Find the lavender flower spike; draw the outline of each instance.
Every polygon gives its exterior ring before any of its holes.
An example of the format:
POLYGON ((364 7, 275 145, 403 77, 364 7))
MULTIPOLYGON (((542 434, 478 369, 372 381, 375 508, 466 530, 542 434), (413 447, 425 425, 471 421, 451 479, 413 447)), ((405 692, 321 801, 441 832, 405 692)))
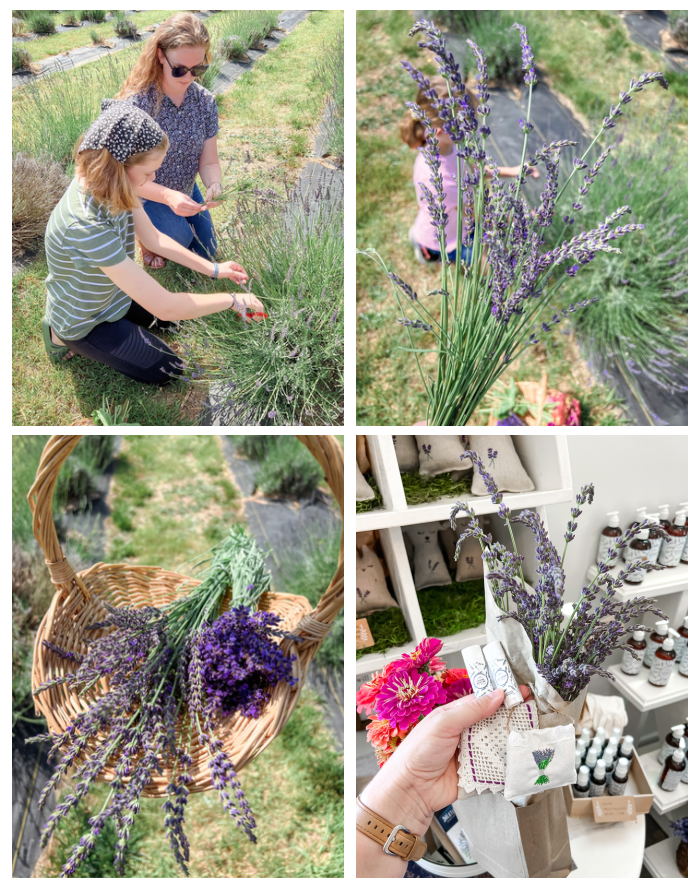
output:
POLYGON ((529 85, 534 85, 537 79, 534 68, 534 56, 528 40, 527 29, 523 26, 516 23, 512 26, 520 31, 521 38, 522 60, 522 68, 525 73, 524 78, 524 82, 529 85))

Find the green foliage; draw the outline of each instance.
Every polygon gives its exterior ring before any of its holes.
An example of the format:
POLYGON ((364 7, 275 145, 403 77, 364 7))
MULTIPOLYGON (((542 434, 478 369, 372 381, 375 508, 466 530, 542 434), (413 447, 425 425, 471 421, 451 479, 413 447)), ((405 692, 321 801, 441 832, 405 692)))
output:
MULTIPOLYGON (((60 877, 63 863, 69 856, 74 846, 79 843, 82 836, 90 834, 92 829, 89 819, 101 811, 89 802, 87 806, 79 806, 72 816, 67 817, 56 833, 56 841, 49 858, 49 863, 46 870, 41 873, 45 877, 60 877)), ((109 819, 95 840, 94 847, 73 877, 84 878, 114 878, 114 864, 115 846, 119 839, 114 819, 109 819)), ((145 824, 138 815, 131 829, 124 855, 125 868, 123 877, 138 877, 144 860, 140 849, 147 833, 145 824)))
POLYGON ((12 71, 25 70, 31 70, 32 58, 30 54, 23 44, 13 44, 12 49, 12 71))
POLYGON ((343 156, 344 152, 344 34, 342 30, 328 47, 324 47, 322 55, 316 64, 314 75, 317 81, 321 83, 324 91, 328 98, 323 125, 327 128, 328 136, 328 142, 325 149, 328 154, 343 156))
MULTIPOLYGON (((13 19, 12 24, 12 37, 19 37, 25 35, 27 30, 26 25, 24 21, 20 19, 17 20, 13 19)), ((16 67, 13 63, 13 69, 16 67)))
POLYGON ((688 95, 688 75, 687 71, 681 71, 669 70, 664 73, 669 84, 669 91, 679 99, 684 99, 687 103, 688 95))
POLYGON ((117 36, 123 38, 130 38, 135 39, 139 37, 138 28, 134 21, 126 17, 125 12, 114 12, 114 30, 117 36))
POLYGON ((260 462, 255 475, 256 487, 267 495, 281 495, 296 498, 308 497, 323 479, 323 472, 319 464, 304 445, 295 436, 279 436, 271 439, 269 448, 264 460, 260 462))
POLYGON ((408 472, 401 475, 407 504, 415 505, 433 501, 445 497, 456 499, 469 495, 471 491, 471 474, 455 480, 451 480, 450 473, 441 474, 433 477, 422 476, 417 472, 408 472))
POLYGON ((133 66, 138 51, 136 47, 71 70, 55 73, 29 83, 13 96, 13 153, 22 152, 31 156, 49 155, 59 163, 66 164, 71 160, 74 145, 99 115, 102 97, 115 95, 133 66))
POLYGON ((356 650, 356 659, 372 653, 385 653, 391 648, 405 645, 411 641, 411 637, 405 622, 404 616, 399 607, 393 607, 374 613, 366 617, 375 645, 362 649, 356 650))
POLYGON ((97 30, 94 29, 90 31, 89 35, 93 45, 100 45, 103 39, 97 30))
MULTIPOLYGON (((645 229, 626 237, 620 253, 600 254, 590 266, 581 269, 572 285, 567 287, 561 305, 596 297, 599 301, 571 315, 573 328, 587 357, 599 356, 622 373, 643 405, 636 379, 641 372, 664 386, 683 385, 687 357, 688 227, 687 155, 671 135, 672 127, 670 119, 666 126, 652 125, 651 129, 662 133, 649 140, 647 120, 641 126, 624 131, 617 158, 609 158, 591 187, 583 210, 577 214, 577 229, 589 230, 617 207, 628 205, 634 209, 630 221, 644 223, 645 229)), ((553 244, 565 228, 561 214, 556 214, 549 236, 553 244)))
POLYGON ((688 10, 670 10, 667 15, 672 36, 681 43, 687 44, 688 40, 688 10))
MULTIPOLYGON (((474 40, 483 52, 487 61, 489 78, 508 83, 521 83, 523 78, 520 38, 519 32, 512 27, 514 19, 520 21, 518 17, 510 13, 498 11, 455 10, 426 13, 428 17, 434 16, 437 22, 446 24, 450 29, 474 40)), ((475 61, 471 50, 467 46, 461 59, 467 71, 475 71, 475 61)), ((533 35, 529 34, 530 42, 536 57, 537 47, 533 42, 533 35)))
POLYGON ((128 399, 124 404, 113 406, 107 396, 103 395, 102 405, 100 409, 93 411, 92 417, 95 426, 128 426, 132 427, 141 425, 139 423, 129 423, 126 421, 130 409, 130 405, 128 399))
POLYGON ((253 46, 266 37, 276 28, 280 11, 276 10, 254 10, 250 11, 228 10, 221 13, 207 23, 213 49, 211 62, 208 71, 199 79, 204 87, 211 90, 219 74, 222 64, 232 58, 240 58, 253 46))
POLYGON ((12 161, 12 252, 13 258, 35 248, 42 242, 49 217, 69 185, 69 180, 60 165, 49 158, 35 158, 17 154, 12 161))
POLYGON ((483 580, 472 580, 465 582, 455 582, 450 585, 424 589, 417 592, 418 599, 427 635, 431 637, 446 637, 482 624, 485 620, 484 585, 483 580))
POLYGON ((268 435, 235 435, 231 437, 235 445, 237 452, 254 461, 261 461, 265 458, 270 447, 272 438, 268 435))
POLYGON ((81 11, 81 18, 88 21, 99 24, 104 22, 106 18, 107 10, 96 10, 92 11, 81 11))
MULTIPOLYGON (((229 223, 218 230, 221 255, 234 255, 249 273, 251 291, 261 300, 269 317, 260 322, 244 323, 235 311, 222 311, 192 324, 200 341, 206 339, 214 360, 205 359, 204 371, 210 383, 226 386, 227 398, 219 410, 222 425, 337 425, 341 421, 343 349, 343 260, 344 252, 342 194, 329 194, 327 188, 321 188, 312 196, 295 191, 284 197, 262 193, 241 196, 229 223)), ((193 288, 193 284, 181 277, 180 288, 193 288)), ((207 283, 196 282, 200 292, 207 283)))
POLYGON ((53 17, 50 13, 40 10, 34 10, 25 14, 24 19, 29 30, 35 33, 43 35, 55 33, 56 27, 53 17))
POLYGON ((78 11, 62 11, 62 24, 65 26, 76 26, 80 25, 82 20, 78 11))
POLYGON ((219 54, 227 60, 243 58, 248 48, 244 39, 238 35, 233 34, 225 37, 220 41, 218 49, 219 54))

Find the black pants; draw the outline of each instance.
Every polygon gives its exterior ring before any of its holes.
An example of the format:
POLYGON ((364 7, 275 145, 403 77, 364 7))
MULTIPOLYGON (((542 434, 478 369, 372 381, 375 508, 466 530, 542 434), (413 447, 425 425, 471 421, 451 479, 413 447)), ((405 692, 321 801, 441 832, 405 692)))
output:
MULTIPOLYGON (((147 329, 155 317, 134 301, 123 318, 113 322, 104 322, 95 327, 86 337, 76 340, 64 340, 71 350, 89 359, 108 365, 131 379, 150 384, 164 385, 182 373, 183 366, 177 354, 164 342, 147 329)), ((159 329, 168 329, 170 324, 157 320, 155 326, 159 329)))

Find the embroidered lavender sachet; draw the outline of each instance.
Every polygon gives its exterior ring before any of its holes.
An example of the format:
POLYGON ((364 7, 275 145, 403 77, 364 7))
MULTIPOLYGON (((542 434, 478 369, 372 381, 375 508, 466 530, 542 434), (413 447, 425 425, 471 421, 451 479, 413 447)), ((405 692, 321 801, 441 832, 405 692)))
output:
POLYGON ((575 760, 575 729, 572 723, 548 728, 525 731, 511 730, 508 739, 506 754, 506 775, 504 796, 506 800, 571 784, 576 781, 575 760))
POLYGON ((480 794, 487 790, 496 793, 504 792, 506 782, 506 753, 508 742, 508 730, 524 734, 538 728, 538 715, 535 700, 529 700, 512 708, 508 724, 508 712, 503 706, 493 715, 464 730, 462 734, 458 768, 459 786, 467 793, 475 791, 480 794))

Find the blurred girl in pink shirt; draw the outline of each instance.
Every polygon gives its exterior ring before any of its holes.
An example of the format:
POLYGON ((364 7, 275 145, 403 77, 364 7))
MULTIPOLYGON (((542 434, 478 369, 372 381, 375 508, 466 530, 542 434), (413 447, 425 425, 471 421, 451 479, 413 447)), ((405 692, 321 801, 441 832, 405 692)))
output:
MULTIPOLYGON (((421 149, 425 139, 424 126, 412 117, 411 112, 407 111, 400 125, 400 137, 408 146, 417 150, 413 176, 418 204, 418 215, 409 232, 409 237, 417 260, 423 264, 440 260, 440 246, 436 231, 432 224, 427 202, 422 194, 421 184, 435 193, 430 181, 430 170, 421 149)), ((440 162, 448 221, 445 230, 445 236, 448 258, 451 263, 456 261, 457 246, 458 168, 456 148, 449 136, 443 130, 436 110, 423 90, 419 88, 416 103, 425 113, 436 132, 440 151, 440 162)), ((446 82, 440 75, 429 78, 430 87, 437 93, 438 99, 448 97, 446 82)), ((519 167, 499 167, 500 177, 516 177, 519 172, 519 167)), ((461 259, 470 263, 472 248, 462 244, 461 259)), ((539 176, 535 170, 534 177, 539 176)))

